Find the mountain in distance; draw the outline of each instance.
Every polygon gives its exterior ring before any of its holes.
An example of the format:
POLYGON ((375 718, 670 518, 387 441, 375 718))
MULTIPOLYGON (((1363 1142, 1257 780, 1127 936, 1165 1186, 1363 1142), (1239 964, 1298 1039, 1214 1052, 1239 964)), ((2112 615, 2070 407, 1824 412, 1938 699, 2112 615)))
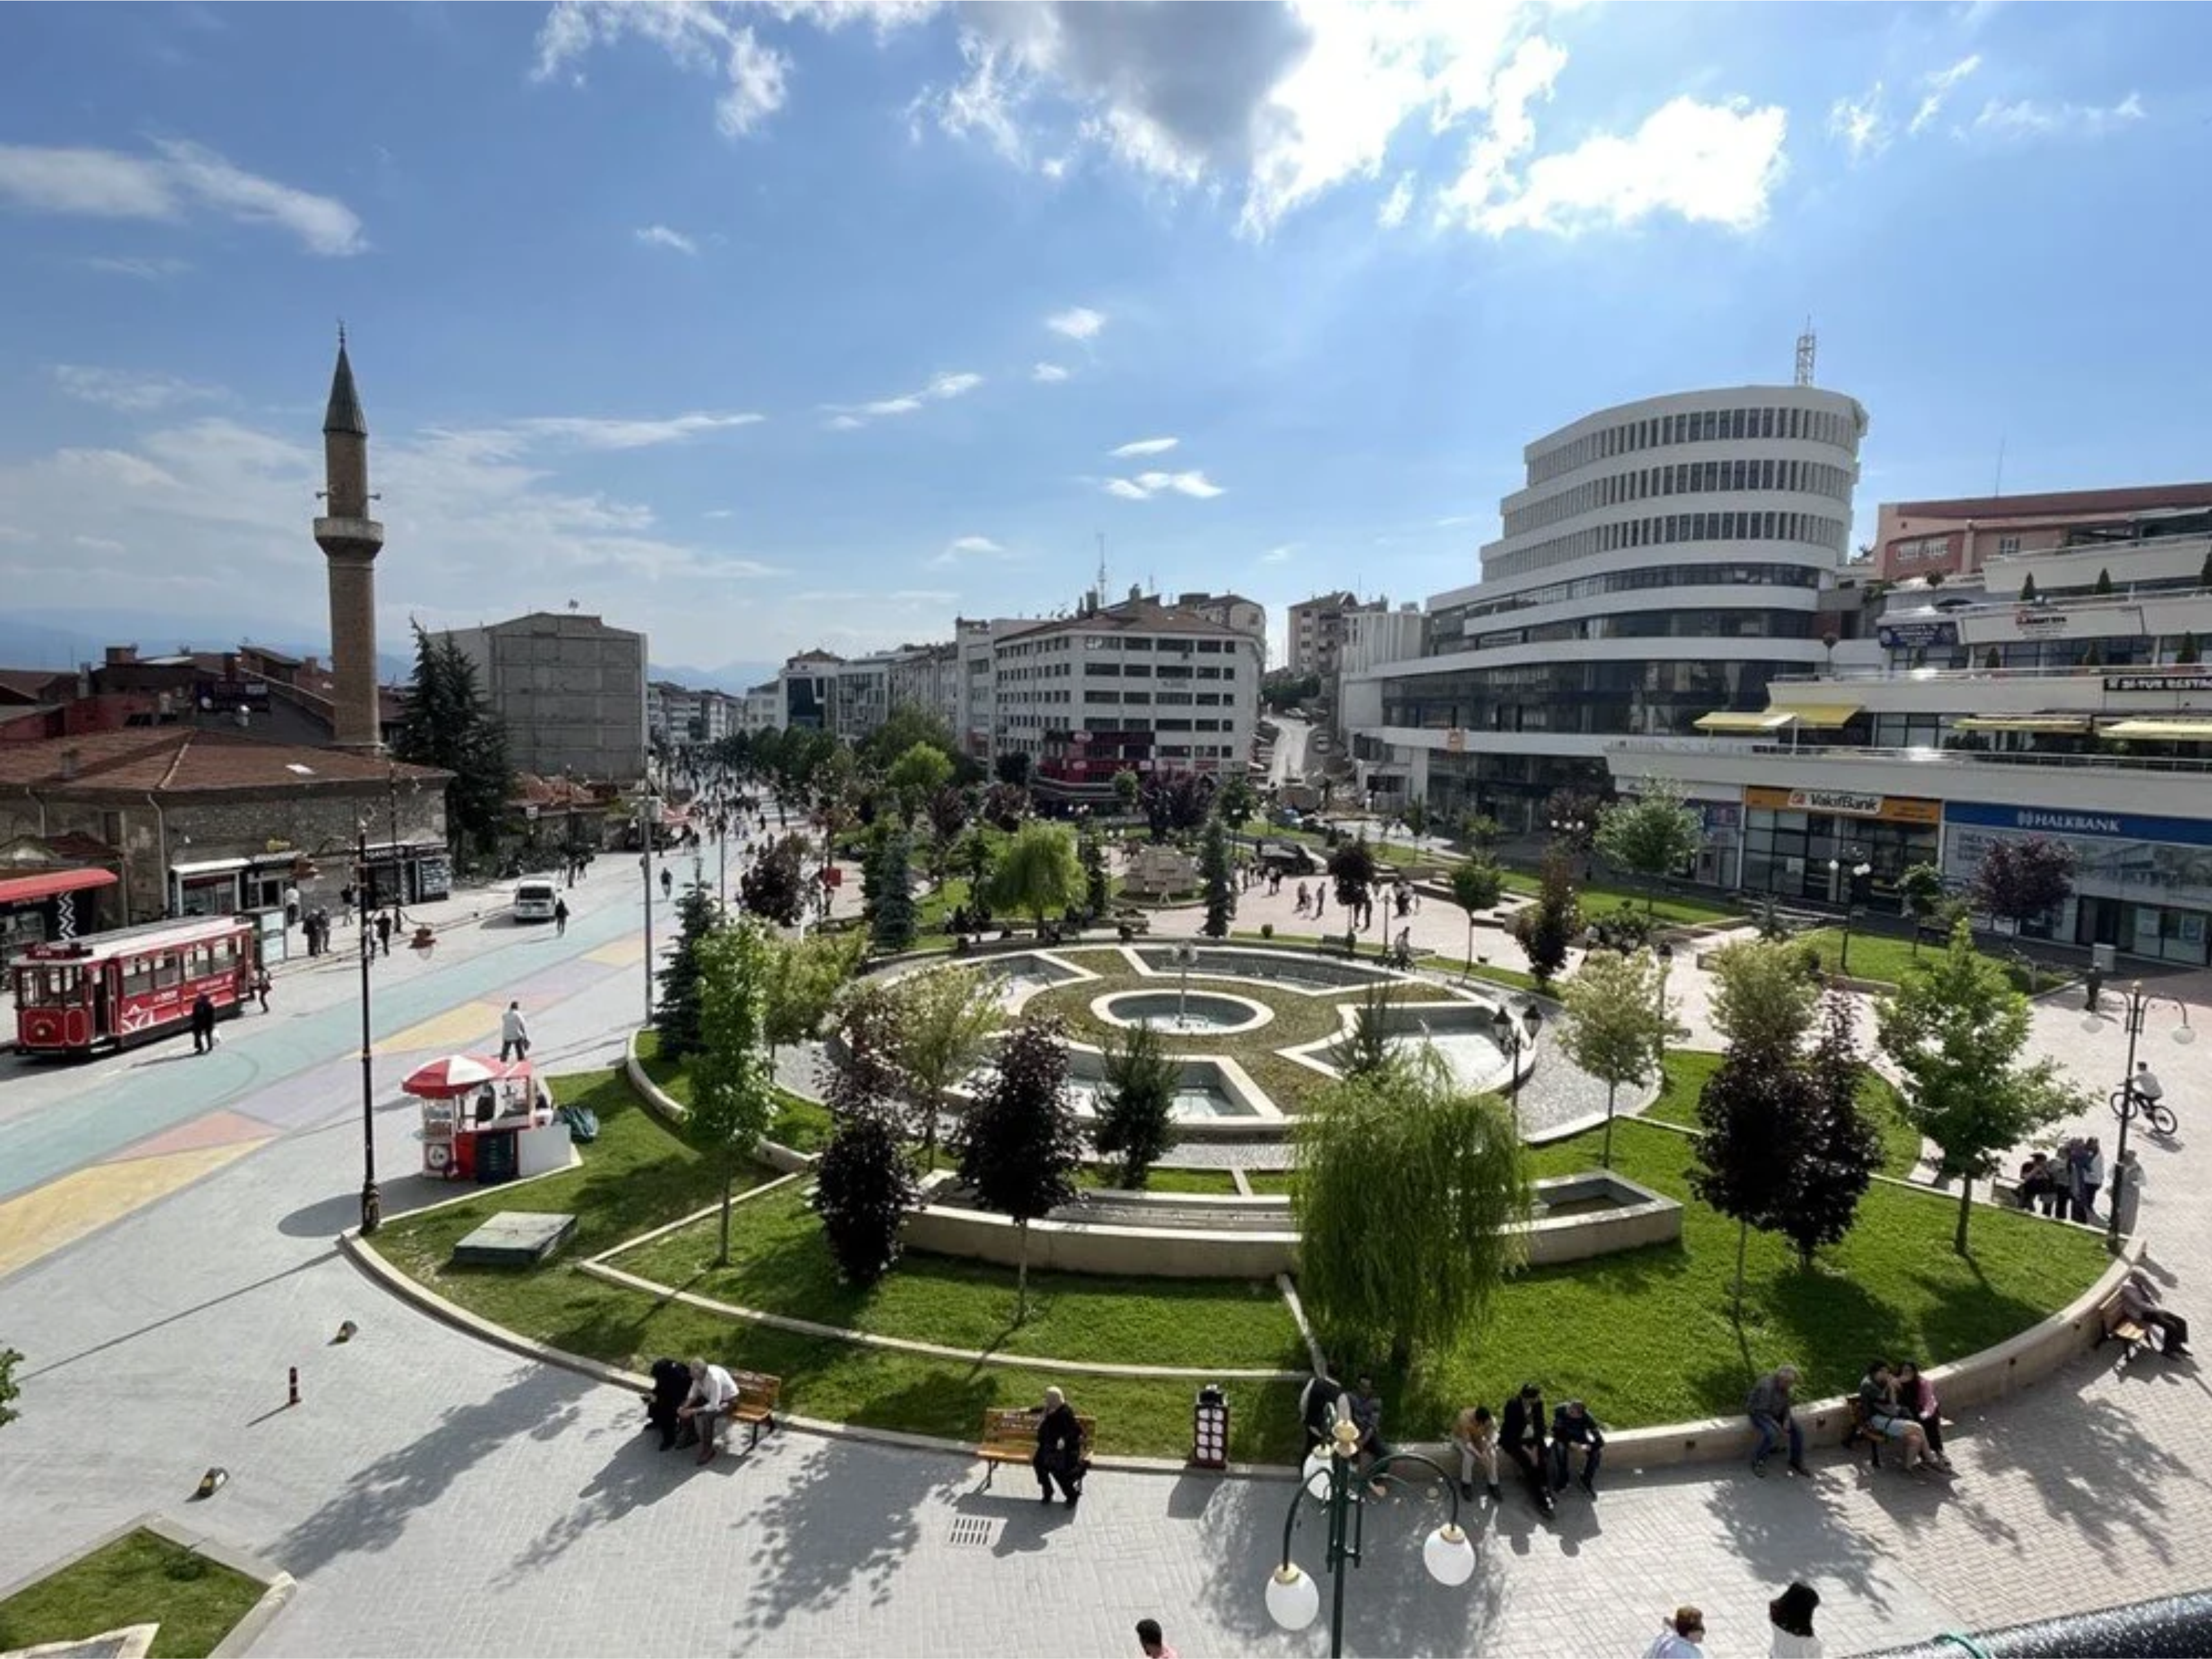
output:
MULTIPOLYGON (((327 641, 298 639, 290 624, 247 617, 228 623, 186 617, 159 611, 31 609, 0 616, 0 668, 68 670, 103 661, 108 646, 131 645, 146 658, 173 655, 181 650, 225 651, 247 641, 290 656, 329 658, 327 641)), ((387 684, 412 678, 413 656, 410 653, 379 653, 378 677, 387 684)))
POLYGON ((736 696, 772 678, 781 665, 766 662, 734 661, 712 670, 678 664, 650 663, 647 670, 651 680, 669 682, 690 690, 713 690, 736 696))

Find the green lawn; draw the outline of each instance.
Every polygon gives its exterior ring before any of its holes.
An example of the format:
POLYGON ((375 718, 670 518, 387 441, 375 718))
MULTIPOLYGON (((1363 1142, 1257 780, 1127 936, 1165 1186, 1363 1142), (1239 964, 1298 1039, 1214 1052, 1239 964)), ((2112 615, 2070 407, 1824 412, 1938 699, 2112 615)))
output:
POLYGON ((1048 1356, 1078 1361, 1124 1362, 1135 1354, 1160 1364, 1253 1369, 1295 1367, 1302 1353, 1294 1322, 1270 1281, 1128 1279, 1032 1272, 1029 1317, 1016 1326, 1015 1273, 995 1266, 909 1252, 880 1284, 865 1291, 842 1284, 820 1228, 795 1182, 734 1208, 729 1265, 714 1266, 720 1223, 713 1217, 620 1255, 613 1265, 654 1280, 740 1306, 864 1331, 1011 1356, 1048 1356))
MULTIPOLYGON (((1046 1384, 1060 1380, 1080 1410, 1099 1415, 1101 1449, 1126 1455, 1175 1456, 1188 1452, 1192 1389, 1186 1382, 1056 1376, 1031 1366, 928 1360, 750 1326, 589 1279, 567 1265, 710 1203, 719 1189, 692 1151, 646 1111, 618 1073, 554 1079, 556 1097, 589 1105, 601 1119, 601 1138, 586 1151, 584 1168, 509 1193, 493 1188, 465 1206, 386 1224, 374 1243, 393 1264, 449 1299, 510 1329, 561 1349, 642 1371, 656 1356, 704 1353, 783 1377, 787 1406, 799 1414, 957 1439, 975 1436, 986 1406, 1034 1404, 1046 1384), (575 1212, 579 1235, 556 1262, 526 1272, 449 1267, 452 1245, 495 1211, 518 1206, 575 1212)), ((1293 1384, 1236 1386, 1231 1453, 1237 1460, 1294 1461, 1299 1443, 1293 1384)), ((741 1186, 767 1177, 756 1170, 741 1186)))
MULTIPOLYGON (((1226 1169, 1200 1168, 1192 1169, 1154 1167, 1148 1173, 1143 1190, 1150 1193, 1231 1196, 1239 1193, 1233 1178, 1226 1169)), ((1079 1173, 1079 1184, 1086 1188, 1104 1188, 1115 1186, 1115 1168, 1087 1164, 1079 1173)))
MULTIPOLYGON (((1900 1178, 1909 1177, 1920 1159, 1921 1135, 1904 1120, 1898 1092, 1887 1080, 1869 1070, 1859 1091, 1862 1107, 1874 1121, 1881 1133, 1884 1154, 1881 1172, 1900 1178)), ((1698 1097, 1705 1082, 1718 1067, 1722 1056, 1711 1052, 1691 1050, 1669 1054, 1661 1093, 1643 1115, 1693 1129, 1700 1127, 1697 1113, 1698 1097)))
MULTIPOLYGON (((827 1145, 835 1127, 825 1107, 778 1088, 779 1112, 769 1126, 767 1139, 799 1152, 816 1152, 827 1145)), ((689 1108, 693 1087, 688 1070, 682 1061, 669 1061, 660 1057, 658 1034, 648 1030, 638 1035, 637 1051, 641 1068, 653 1082, 678 1104, 689 1108)))
MULTIPOLYGON (((1655 902, 1647 891, 1602 883, 1577 884, 1575 890, 1584 920, 1590 922, 1625 909, 1655 917, 1658 923, 1680 926, 1698 926, 1738 920, 1746 913, 1742 903, 1685 897, 1678 895, 1660 896, 1655 902)), ((1534 896, 1540 890, 1540 882, 1537 876, 1508 869, 1503 872, 1505 890, 1521 896, 1534 896)))
MULTIPOLYGON (((1847 974, 1854 978, 1899 985, 1917 959, 1910 940, 1854 929, 1850 939, 1847 974)), ((2053 989, 2069 982, 2075 976, 2069 969, 2031 963, 2025 971, 2020 963, 2007 954, 1984 950, 1982 954, 2000 964, 2015 988, 2031 994, 2053 989)), ((1818 951, 1824 972, 1844 973, 1841 928, 1823 927, 1793 936, 1793 941, 1818 951)), ((1933 940, 1922 942, 1919 957, 1942 951, 1942 945, 1933 940)))
MULTIPOLYGON (((159 1622, 160 1631, 149 1650, 155 1659, 199 1659, 210 1652, 261 1598, 264 1585, 143 1529, 133 1532, 0 1603, 0 1650, 70 1640, 129 1625, 159 1622)), ((18 1547, 28 1547, 29 1534, 19 1528, 15 1539, 18 1547)))

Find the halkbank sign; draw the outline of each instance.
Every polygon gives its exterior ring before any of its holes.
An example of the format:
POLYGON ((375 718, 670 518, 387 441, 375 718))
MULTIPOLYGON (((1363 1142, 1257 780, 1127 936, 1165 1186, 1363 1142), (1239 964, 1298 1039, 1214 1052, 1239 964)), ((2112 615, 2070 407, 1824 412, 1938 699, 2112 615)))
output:
POLYGON ((2068 838, 2106 839, 2212 846, 2212 820, 2161 817, 2097 811, 2009 806, 1954 802, 1944 805, 1945 823, 2068 838))

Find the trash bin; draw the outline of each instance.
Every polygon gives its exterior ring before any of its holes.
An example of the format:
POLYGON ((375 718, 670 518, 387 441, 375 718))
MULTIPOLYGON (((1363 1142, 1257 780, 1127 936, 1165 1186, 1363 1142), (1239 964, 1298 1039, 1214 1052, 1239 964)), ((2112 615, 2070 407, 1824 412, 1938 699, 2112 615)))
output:
POLYGON ((499 1184, 514 1180, 517 1176, 518 1158, 515 1133, 510 1130, 483 1133, 476 1136, 476 1179, 478 1184, 499 1184))
POLYGON ((2100 973, 2109 978, 2117 969, 2117 949, 2115 945, 2100 943, 2093 945, 2092 954, 2092 965, 2100 973))

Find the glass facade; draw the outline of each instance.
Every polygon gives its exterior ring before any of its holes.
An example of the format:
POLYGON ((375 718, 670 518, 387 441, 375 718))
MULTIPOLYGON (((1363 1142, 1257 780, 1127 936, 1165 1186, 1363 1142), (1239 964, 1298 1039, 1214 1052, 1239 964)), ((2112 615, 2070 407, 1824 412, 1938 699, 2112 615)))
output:
POLYGON ((1836 791, 1754 788, 1746 791, 1742 890, 1778 898, 1836 905, 1857 904, 1893 911, 1901 908, 1895 888, 1901 872, 1915 864, 1936 860, 1942 808, 1936 800, 1854 794, 1836 791), (1862 864, 1869 868, 1864 877, 1855 872, 1862 864))
POLYGON ((1388 726, 1484 732, 1625 735, 1698 735, 1694 721, 1716 709, 1762 710, 1771 677, 1804 672, 1802 663, 1713 660, 1569 660, 1400 676, 1383 682, 1383 724, 1388 726))

